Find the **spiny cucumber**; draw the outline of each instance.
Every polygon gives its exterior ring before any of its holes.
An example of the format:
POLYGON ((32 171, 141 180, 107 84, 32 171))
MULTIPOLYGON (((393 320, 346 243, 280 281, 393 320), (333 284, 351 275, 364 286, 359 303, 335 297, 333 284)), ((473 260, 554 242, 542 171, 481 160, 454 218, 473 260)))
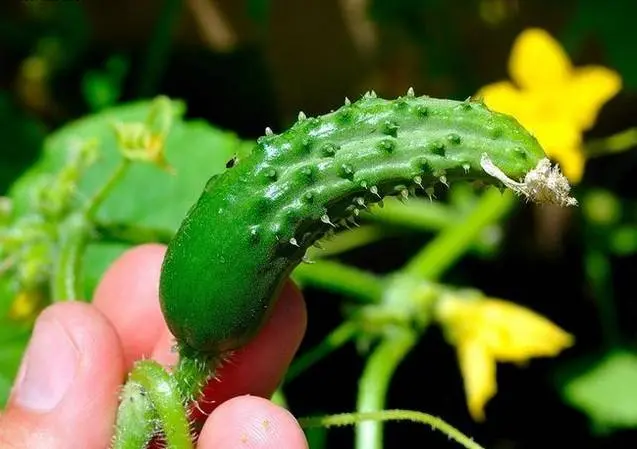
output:
POLYGON ((162 309, 168 324, 181 346, 199 353, 215 355, 240 347, 255 335, 269 314, 270 306, 290 272, 302 259, 307 248, 344 220, 354 218, 361 209, 386 197, 421 192, 431 194, 435 184, 447 184, 457 180, 481 180, 490 184, 509 187, 537 201, 571 204, 568 184, 557 168, 551 166, 538 142, 513 117, 491 111, 481 102, 416 97, 411 89, 407 95, 393 100, 382 99, 371 93, 326 115, 310 118, 301 113, 291 129, 277 135, 268 128, 252 153, 221 174, 210 179, 196 204, 192 207, 168 247, 161 273, 160 294, 162 309))

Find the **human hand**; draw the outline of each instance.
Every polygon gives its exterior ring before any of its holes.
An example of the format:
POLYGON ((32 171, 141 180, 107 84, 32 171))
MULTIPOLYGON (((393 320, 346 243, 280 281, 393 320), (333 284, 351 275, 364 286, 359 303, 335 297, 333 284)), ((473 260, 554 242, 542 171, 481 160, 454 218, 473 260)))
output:
MULTIPOLYGON (((92 304, 77 302, 57 303, 47 308, 38 318, 31 341, 5 411, 0 416, 0 447, 7 449, 107 448, 112 438, 120 388, 135 360, 151 357, 166 366, 175 363, 176 355, 171 349, 174 342, 161 314, 158 298, 159 272, 165 249, 159 245, 143 245, 127 252, 110 267, 97 289, 92 304)), ((275 391, 303 336, 306 324, 306 312, 302 294, 288 282, 276 304, 271 318, 254 341, 236 353, 218 372, 218 380, 213 380, 205 391, 205 400, 200 404, 209 415, 200 433, 198 449, 225 448, 257 448, 298 449, 307 448, 305 437, 297 422, 289 412, 265 399, 275 391)))

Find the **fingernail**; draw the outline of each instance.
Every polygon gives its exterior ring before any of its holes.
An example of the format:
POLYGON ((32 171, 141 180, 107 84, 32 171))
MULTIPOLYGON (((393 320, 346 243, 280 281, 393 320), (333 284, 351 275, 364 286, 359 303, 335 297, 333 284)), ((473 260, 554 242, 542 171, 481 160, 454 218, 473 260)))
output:
POLYGON ((55 409, 65 395, 74 379, 79 359, 79 353, 69 334, 57 320, 44 317, 37 322, 22 364, 17 384, 12 395, 14 403, 25 408, 40 412, 47 412, 55 409))

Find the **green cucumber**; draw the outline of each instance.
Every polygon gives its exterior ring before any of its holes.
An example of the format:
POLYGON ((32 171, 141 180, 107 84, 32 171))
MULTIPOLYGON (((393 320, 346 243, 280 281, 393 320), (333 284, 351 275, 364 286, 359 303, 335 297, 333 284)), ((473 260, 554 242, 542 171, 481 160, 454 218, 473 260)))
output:
POLYGON ((168 325, 181 347, 203 354, 216 355, 242 346, 253 337, 263 324, 284 281, 302 259, 307 248, 344 220, 355 217, 362 208, 380 201, 386 196, 423 192, 431 195, 434 186, 460 180, 481 180, 489 184, 509 187, 537 201, 571 204, 568 184, 557 168, 551 166, 538 142, 513 117, 491 111, 483 103, 418 97, 410 90, 407 95, 394 100, 382 99, 371 93, 326 115, 309 119, 300 112, 298 121, 288 130, 278 135, 267 129, 252 153, 209 181, 198 201, 191 209, 168 247, 161 273, 160 292, 161 306, 168 325))

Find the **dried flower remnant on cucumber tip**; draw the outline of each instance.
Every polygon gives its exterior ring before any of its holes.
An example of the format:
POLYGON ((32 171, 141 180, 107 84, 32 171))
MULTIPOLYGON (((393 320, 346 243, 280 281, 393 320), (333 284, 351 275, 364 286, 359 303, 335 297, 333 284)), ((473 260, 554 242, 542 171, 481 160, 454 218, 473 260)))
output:
POLYGON ((486 173, 501 181, 504 185, 520 195, 524 196, 529 200, 537 203, 548 204, 555 204, 561 206, 575 206, 578 204, 576 199, 570 196, 570 185, 566 177, 562 174, 558 165, 553 166, 547 157, 539 161, 536 167, 527 173, 522 182, 515 181, 502 172, 491 160, 485 152, 481 158, 480 164, 486 173))

